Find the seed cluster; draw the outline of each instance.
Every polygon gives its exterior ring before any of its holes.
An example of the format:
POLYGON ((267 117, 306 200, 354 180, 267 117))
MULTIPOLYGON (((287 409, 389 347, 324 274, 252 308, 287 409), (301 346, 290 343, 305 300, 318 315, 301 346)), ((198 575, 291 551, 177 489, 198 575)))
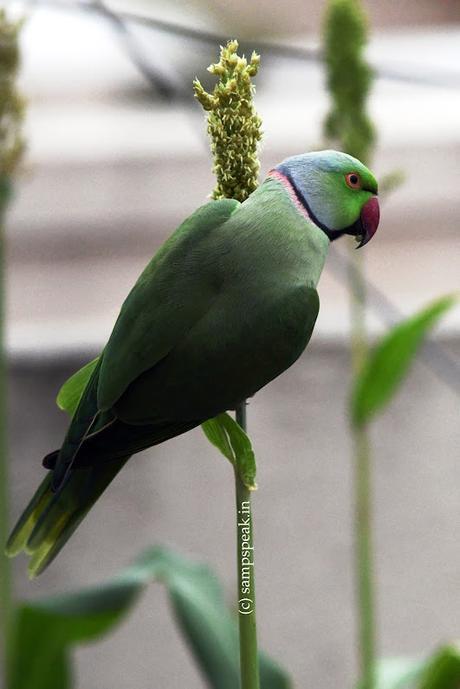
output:
POLYGON ((18 34, 21 24, 9 22, 4 10, 0 10, 0 213, 4 212, 9 196, 11 183, 11 179, 19 164, 24 148, 24 141, 21 134, 21 129, 24 111, 24 102, 16 89, 16 79, 19 66, 19 55, 18 34))
POLYGON ((253 103, 254 87, 251 80, 258 72, 260 58, 254 51, 249 62, 237 54, 238 42, 234 39, 221 48, 219 63, 209 66, 208 71, 220 78, 212 93, 206 92, 198 79, 194 79, 194 95, 208 114, 208 130, 211 140, 211 149, 214 161, 213 170, 218 181, 212 195, 213 199, 232 198, 243 202, 257 187, 260 166, 257 155, 257 146, 262 137, 261 120, 255 110, 253 103))
POLYGON ((20 131, 23 119, 24 103, 16 88, 15 82, 19 65, 19 57, 18 34, 20 27, 20 23, 12 23, 8 21, 4 10, 0 10, 0 176, 11 176, 15 170, 17 166, 24 148, 24 143, 20 131))
POLYGON ((339 143, 344 151, 365 162, 369 160, 375 139, 374 127, 366 111, 366 104, 373 78, 373 73, 366 61, 363 53, 367 40, 367 21, 361 5, 355 0, 329 0, 324 30, 324 57, 327 69, 327 77, 328 87, 332 97, 332 106, 325 122, 325 134, 331 141, 339 143))

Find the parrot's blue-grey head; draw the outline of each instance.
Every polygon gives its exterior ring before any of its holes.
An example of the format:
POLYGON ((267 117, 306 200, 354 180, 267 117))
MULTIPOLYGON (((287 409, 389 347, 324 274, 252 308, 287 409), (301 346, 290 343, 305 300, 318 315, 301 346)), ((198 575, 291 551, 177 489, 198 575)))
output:
POLYGON ((376 232, 379 222, 378 185, 375 178, 368 168, 355 158, 345 153, 329 150, 294 156, 286 159, 273 170, 271 174, 288 184, 294 193, 299 204, 303 207, 310 218, 333 240, 345 234, 356 237, 359 248, 368 242, 376 232))

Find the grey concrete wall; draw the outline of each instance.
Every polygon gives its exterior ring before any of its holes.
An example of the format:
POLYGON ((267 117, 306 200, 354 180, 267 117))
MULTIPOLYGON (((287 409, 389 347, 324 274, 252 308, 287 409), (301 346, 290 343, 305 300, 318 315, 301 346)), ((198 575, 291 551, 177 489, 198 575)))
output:
MULTIPOLYGON (((344 349, 313 346, 301 360, 250 402, 249 423, 258 458, 259 488, 254 500, 256 527, 258 608, 261 644, 290 670, 298 688, 335 689, 350 687, 355 673, 355 632, 353 604, 351 508, 352 468, 344 408, 348 377, 347 354, 344 349)), ((377 574, 379 589, 380 648, 384 654, 417 654, 460 634, 460 560, 458 542, 460 519, 459 443, 460 439, 458 398, 419 363, 398 397, 374 429, 377 574)), ((34 597, 100 581, 120 569, 148 545, 167 544, 217 569, 231 602, 235 584, 232 474, 229 467, 207 443, 199 430, 133 458, 48 571, 32 584, 26 579, 24 558, 15 562, 15 586, 22 597, 34 597)), ((205 686, 173 624, 163 589, 153 584, 131 617, 107 640, 76 652, 78 689, 153 689, 196 689, 205 686)), ((18 362, 12 366, 10 394, 12 509, 16 517, 41 477, 40 458, 59 443, 66 421, 53 405, 57 388, 79 362, 42 363, 18 362)), ((460 342, 450 342, 450 350, 459 356, 460 342)))
MULTIPOLYGON (((254 36, 263 33, 269 35, 298 34, 302 31, 318 30, 324 11, 324 3, 313 0, 284 0, 283 4, 275 0, 266 0, 262 3, 254 2, 249 5, 242 0, 215 0, 209 9, 211 16, 214 9, 214 19, 230 33, 235 32, 239 35, 254 36)), ((372 26, 383 27, 420 26, 460 21, 460 8, 456 0, 445 0, 441 3, 430 0, 407 0, 397 3, 392 0, 366 0, 364 4, 371 20, 372 26)))

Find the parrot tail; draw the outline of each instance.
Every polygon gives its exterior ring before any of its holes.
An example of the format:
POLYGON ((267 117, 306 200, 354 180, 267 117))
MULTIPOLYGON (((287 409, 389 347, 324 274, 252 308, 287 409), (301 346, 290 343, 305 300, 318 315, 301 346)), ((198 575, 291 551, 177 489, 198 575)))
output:
POLYGON ((93 505, 130 457, 126 456, 101 464, 72 470, 57 491, 52 490, 53 471, 49 471, 13 530, 6 547, 6 554, 12 558, 23 550, 31 556, 28 570, 31 579, 42 573, 57 555, 84 518, 93 505))

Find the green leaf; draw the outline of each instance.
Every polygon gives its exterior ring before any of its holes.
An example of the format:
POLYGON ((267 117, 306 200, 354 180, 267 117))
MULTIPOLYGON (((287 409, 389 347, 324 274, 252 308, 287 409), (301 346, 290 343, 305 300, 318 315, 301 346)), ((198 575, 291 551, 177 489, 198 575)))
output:
POLYGON ((236 421, 228 413, 224 413, 203 423, 202 428, 206 436, 211 443, 220 450, 223 455, 233 464, 245 486, 251 490, 256 489, 256 462, 250 439, 246 433, 236 421))
POLYGON ((456 643, 442 648, 428 660, 423 670, 416 686, 417 689, 459 689, 460 685, 460 648, 456 643))
MULTIPOLYGON (((376 689, 460 689, 460 650, 458 645, 450 644, 436 651, 433 655, 426 659, 396 658, 382 659, 377 666, 376 689)), ((365 689, 362 682, 357 685, 356 689, 365 689)))
POLYGON ((149 581, 156 578, 161 579, 163 571, 161 549, 153 549, 120 575, 107 583, 98 587, 90 588, 77 592, 55 596, 34 602, 21 604, 17 612, 15 641, 12 668, 11 689, 66 689, 70 687, 69 652, 72 646, 79 642, 86 642, 101 636, 112 628, 128 611, 149 581))
MULTIPOLYGON (((8 689, 68 689, 72 686, 71 651, 76 644, 95 640, 108 632, 122 620, 149 582, 153 580, 165 583, 176 619, 206 680, 212 689, 239 689, 239 663, 237 622, 226 606, 219 582, 208 568, 188 561, 169 550, 157 547, 150 550, 118 576, 103 585, 32 602, 21 603, 16 610, 14 645, 9 675, 8 689)), ((286 674, 275 662, 260 654, 261 689, 289 689, 290 683, 286 674)))
POLYGON ((201 426, 203 431, 208 439, 215 447, 219 449, 224 456, 234 465, 235 463, 235 457, 228 437, 224 427, 219 418, 220 417, 215 417, 204 422, 201 426))
MULTIPOLYGON (((239 689, 239 651, 237 621, 226 605, 221 587, 215 575, 205 566, 194 564, 166 549, 157 549, 157 553, 160 575, 168 590, 176 619, 209 686, 213 689, 239 689)), ((261 689, 289 689, 291 685, 287 674, 272 660, 261 652, 260 661, 261 689)))
POLYGON ((99 357, 97 357, 91 361, 76 372, 65 382, 59 391, 56 401, 58 407, 62 410, 66 412, 72 417, 75 412, 83 392, 94 369, 98 361, 99 357))
POLYGON ((155 557, 141 559, 117 577, 103 585, 36 601, 21 603, 16 610, 14 646, 12 656, 9 689, 69 689, 71 682, 69 659, 71 647, 80 642, 85 642, 101 636, 113 628, 128 611, 149 581, 157 575, 158 565, 155 557))
POLYGON ((388 404, 408 371, 410 365, 423 339, 427 333, 437 322, 441 316, 457 302, 457 298, 451 295, 438 300, 423 310, 392 329, 381 341, 369 356, 355 382, 351 398, 351 414, 354 425, 360 426, 369 422, 374 415, 388 404))

